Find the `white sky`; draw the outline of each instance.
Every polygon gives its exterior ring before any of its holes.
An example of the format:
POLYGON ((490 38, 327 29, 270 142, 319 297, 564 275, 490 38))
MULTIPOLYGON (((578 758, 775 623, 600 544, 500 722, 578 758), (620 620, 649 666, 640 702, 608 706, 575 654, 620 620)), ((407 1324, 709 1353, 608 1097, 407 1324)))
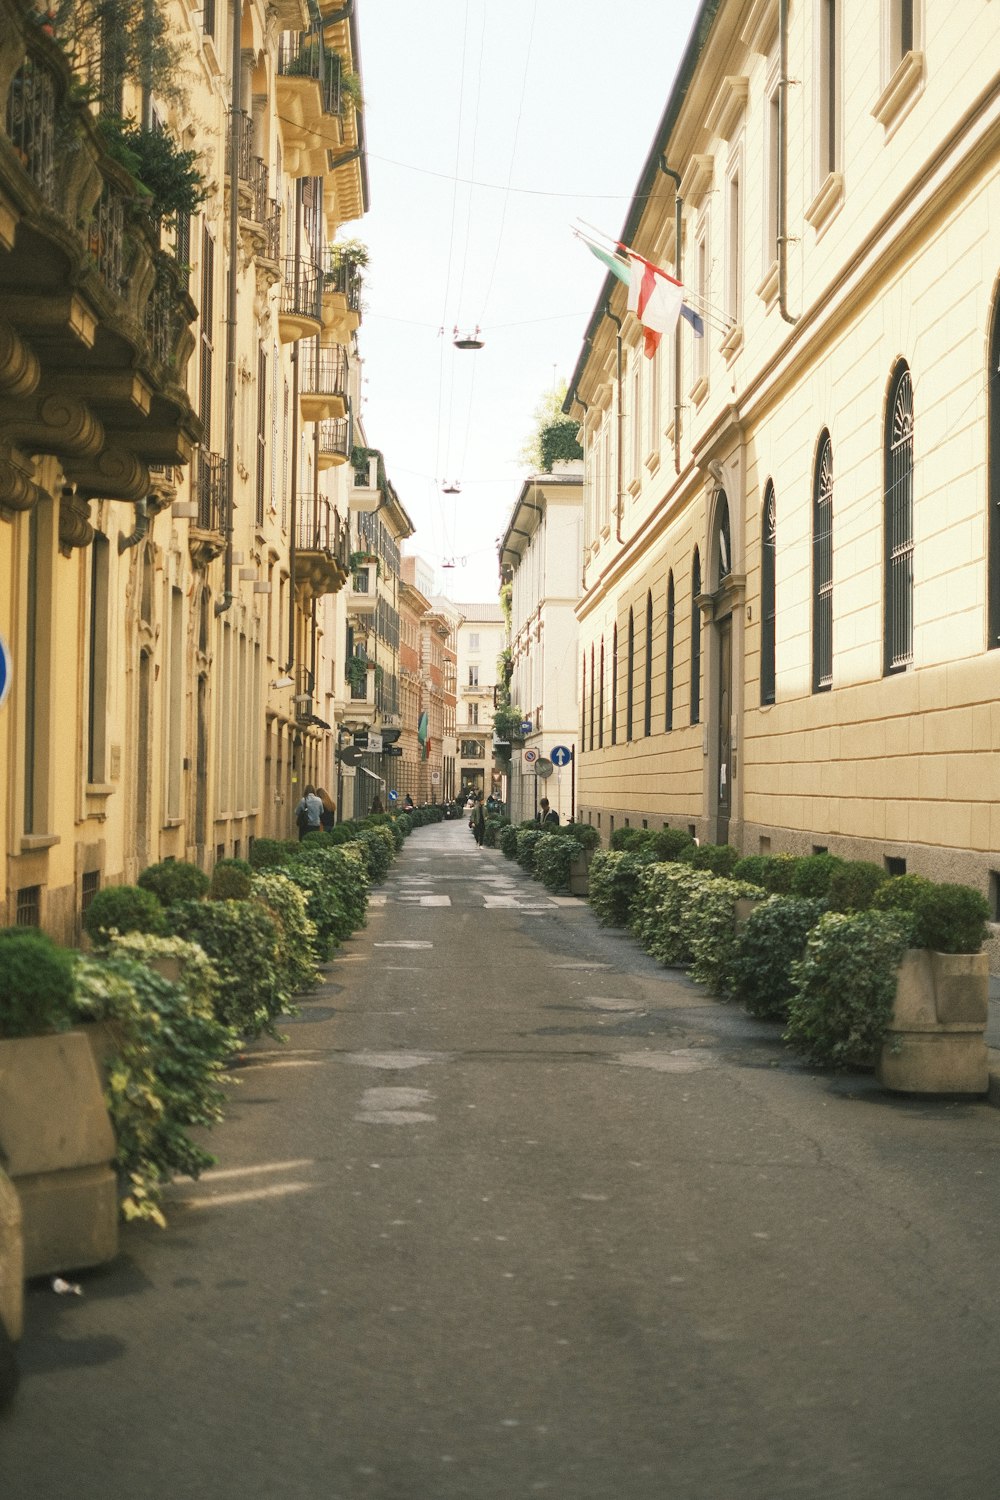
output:
POLYGON ((389 476, 417 530, 407 547, 433 564, 441 591, 464 602, 497 598, 496 539, 503 533, 526 470, 517 457, 533 429, 535 407, 555 382, 570 379, 605 272, 569 230, 578 217, 615 235, 620 231, 693 23, 699 0, 509 0, 500 6, 479 0, 368 0, 358 7, 372 211, 340 233, 363 239, 371 255, 359 345, 364 364, 363 415, 368 442, 383 451, 389 476), (479 352, 457 351, 451 331, 470 332, 479 324, 486 346, 479 352), (440 493, 445 481, 461 484, 457 497, 440 493))

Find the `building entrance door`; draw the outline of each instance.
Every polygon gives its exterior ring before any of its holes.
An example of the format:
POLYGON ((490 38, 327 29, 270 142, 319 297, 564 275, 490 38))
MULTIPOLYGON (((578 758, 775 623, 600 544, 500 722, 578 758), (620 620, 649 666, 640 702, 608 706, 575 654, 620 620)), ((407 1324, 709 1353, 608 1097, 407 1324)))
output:
POLYGON ((728 841, 728 828, 732 805, 733 753, 732 734, 732 615, 728 616, 717 622, 718 642, 717 750, 717 842, 722 845, 728 841))

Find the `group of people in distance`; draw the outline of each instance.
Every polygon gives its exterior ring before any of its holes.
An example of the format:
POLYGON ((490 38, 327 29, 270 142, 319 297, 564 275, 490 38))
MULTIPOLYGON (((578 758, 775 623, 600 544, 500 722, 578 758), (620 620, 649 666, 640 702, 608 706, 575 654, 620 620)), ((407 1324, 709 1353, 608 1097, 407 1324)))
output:
MULTIPOLYGON (((300 841, 312 832, 333 830, 336 820, 336 805, 324 788, 308 784, 293 813, 300 841)), ((385 811, 380 796, 376 792, 369 809, 369 813, 380 814, 385 811)), ((402 804, 402 810, 406 812, 413 811, 415 805, 411 796, 407 793, 402 804)))

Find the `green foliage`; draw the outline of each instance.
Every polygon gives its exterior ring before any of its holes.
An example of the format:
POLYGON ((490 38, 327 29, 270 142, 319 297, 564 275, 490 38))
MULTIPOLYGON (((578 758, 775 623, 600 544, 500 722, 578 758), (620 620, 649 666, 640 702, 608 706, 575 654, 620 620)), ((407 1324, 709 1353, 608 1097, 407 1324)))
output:
POLYGON ((163 860, 144 869, 138 877, 138 887, 152 892, 165 908, 180 900, 202 899, 209 889, 209 878, 196 864, 178 860, 163 860))
POLYGON ((799 860, 794 856, 785 854, 773 855, 758 854, 743 857, 735 865, 732 872, 734 878, 748 881, 772 894, 788 894, 791 890, 793 875, 799 860))
POLYGON ((609 842, 610 849, 615 852, 636 851, 643 848, 652 849, 654 834, 653 830, 629 827, 616 828, 612 833, 609 842))
POLYGON ((600 846, 600 833, 596 826, 588 823, 572 822, 562 826, 562 831, 575 839, 585 851, 597 850, 600 846))
POLYGON ((628 925, 641 874, 649 865, 649 856, 641 852, 598 850, 594 855, 589 871, 589 903, 602 924, 620 927, 628 925))
POLYGON ((186 109, 188 102, 182 66, 184 45, 176 40, 165 0, 146 0, 140 5, 133 0, 50 0, 45 9, 52 16, 55 37, 65 51, 83 97, 89 100, 103 99, 107 104, 107 80, 131 83, 137 89, 147 88, 159 98, 186 109))
POLYGON ((683 917, 686 924, 686 939, 692 958, 692 977, 721 997, 729 997, 735 988, 734 970, 739 938, 736 919, 736 902, 741 899, 759 899, 763 894, 759 887, 725 878, 716 878, 693 883, 683 904, 683 917))
POLYGON ((873 1065, 892 1012, 898 963, 912 940, 912 919, 900 913, 870 911, 850 914, 826 912, 809 934, 803 958, 792 966, 793 991, 789 1000, 786 1039, 812 1063, 834 1067, 873 1065))
POLYGON ((354 840, 363 852, 369 881, 372 885, 380 883, 387 875, 396 851, 392 830, 384 825, 362 829, 354 840))
POLYGON ((930 889, 933 883, 927 878, 916 874, 905 874, 890 878, 876 890, 872 902, 873 909, 885 911, 916 912, 922 895, 930 889))
POLYGON ((497 842, 502 853, 509 859, 516 859, 520 829, 513 825, 507 824, 498 831, 497 842))
POLYGON ((653 833, 651 844, 654 859, 660 862, 685 859, 689 857, 697 846, 691 835, 682 829, 664 828, 653 833))
POLYGON ((83 926, 95 947, 99 949, 107 945, 113 933, 141 932, 161 935, 167 930, 164 909, 152 891, 135 886, 122 885, 105 887, 97 892, 83 915, 83 926))
POLYGON ((249 853, 249 862, 254 870, 284 867, 293 857, 297 848, 297 841, 287 841, 265 838, 256 838, 251 846, 249 853))
POLYGON ((732 970, 731 991, 751 1015, 769 1019, 785 1019, 793 987, 791 975, 792 965, 802 957, 808 935, 823 913, 823 904, 819 901, 773 894, 767 901, 754 908, 739 934, 732 970))
POLYGON ((401 828, 398 815, 369 813, 364 822, 364 828, 375 828, 387 830, 392 839, 392 856, 401 849, 405 840, 405 831, 401 828))
POLYGON ((980 892, 963 885, 946 883, 931 885, 930 889, 920 894, 917 901, 915 945, 943 953, 975 953, 979 951, 986 935, 985 925, 990 915, 989 905, 980 892))
POLYGON ((792 873, 791 893, 802 897, 816 899, 825 899, 828 894, 830 881, 835 871, 843 865, 844 861, 833 855, 824 853, 804 857, 798 860, 792 873))
POLYGON ((549 474, 552 470, 554 463, 561 461, 583 460, 583 451, 578 440, 579 422, 571 417, 558 417, 551 420, 541 427, 538 437, 539 450, 542 471, 549 474))
POLYGON ((507 705, 496 708, 493 718, 493 730, 497 739, 509 742, 520 741, 523 737, 520 727, 526 716, 517 705, 507 705))
POLYGON ((209 888, 209 898, 214 901, 237 900, 246 900, 250 898, 252 886, 252 868, 249 863, 240 859, 223 858, 217 861, 213 871, 209 888))
POLYGON ((71 1025, 74 994, 74 954, 57 946, 48 935, 36 928, 14 927, 0 930, 0 1038, 13 1038, 30 1036, 65 1030, 71 1025))
POLYGON ((121 1206, 126 1219, 147 1218, 164 1225, 160 1188, 177 1173, 195 1177, 215 1159, 192 1140, 187 1127, 212 1125, 222 1117, 224 1093, 220 1085, 223 1063, 236 1046, 236 1035, 214 1018, 212 1001, 219 978, 199 947, 176 940, 132 935, 114 941, 109 955, 99 959, 80 958, 77 970, 78 1016, 104 1022, 110 1041, 105 1095, 117 1139, 117 1165, 130 1186, 121 1206), (173 984, 149 965, 161 959, 176 959, 182 966, 182 981, 173 984))
POLYGON ((308 915, 317 928, 317 956, 321 961, 329 957, 332 949, 366 921, 369 880, 364 850, 355 842, 338 845, 329 843, 308 849, 303 846, 297 859, 282 872, 306 894, 308 915))
POLYGON ((486 847, 494 848, 498 847, 501 833, 510 826, 509 821, 505 816, 493 814, 486 817, 484 828, 484 843, 486 847))
POLYGON ((690 853, 686 851, 682 853, 681 858, 687 859, 694 869, 707 872, 720 877, 730 877, 740 857, 737 850, 728 845, 703 844, 694 846, 690 853))
POLYGON ((178 215, 194 214, 208 195, 205 180, 197 165, 198 151, 182 149, 168 132, 144 127, 111 113, 99 116, 98 126, 109 154, 133 176, 144 191, 150 215, 157 222, 172 225, 178 215))
POLYGON ((573 837, 568 837, 564 831, 543 833, 534 848, 534 875, 551 891, 558 891, 569 884, 571 861, 584 853, 583 846, 573 837))
POLYGON ((686 912, 687 901, 694 887, 712 879, 708 874, 693 871, 686 862, 658 862, 646 866, 639 876, 638 887, 632 907, 630 926, 644 948, 666 966, 675 966, 691 962, 692 954, 686 912))
POLYGON ((268 871, 253 875, 251 886, 252 897, 265 906, 275 920, 278 930, 281 957, 292 993, 298 993, 314 987, 318 979, 316 964, 319 956, 316 924, 309 918, 307 894, 285 874, 268 871))
POLYGON ((278 926, 273 916, 259 902, 234 900, 215 902, 181 902, 167 912, 169 931, 201 946, 218 969, 221 985, 214 1004, 218 1021, 250 1039, 264 1033, 278 1037, 275 1022, 291 998, 291 988, 282 955, 278 926))
POLYGON ((534 826, 526 827, 518 830, 516 858, 519 865, 529 874, 533 874, 536 848, 543 835, 541 829, 534 826))
MULTIPOLYGON (((552 425, 569 421, 561 410, 567 393, 567 384, 562 380, 542 395, 533 412, 534 425, 523 445, 519 455, 520 461, 533 471, 538 472, 545 471, 547 467, 544 459, 542 441, 544 432, 552 425)), ((573 423, 572 429, 574 438, 579 428, 579 423, 573 423)))
POLYGON ((827 899, 829 909, 842 912, 867 910, 872 908, 876 892, 890 878, 881 866, 865 861, 846 861, 832 872, 828 888, 827 899))

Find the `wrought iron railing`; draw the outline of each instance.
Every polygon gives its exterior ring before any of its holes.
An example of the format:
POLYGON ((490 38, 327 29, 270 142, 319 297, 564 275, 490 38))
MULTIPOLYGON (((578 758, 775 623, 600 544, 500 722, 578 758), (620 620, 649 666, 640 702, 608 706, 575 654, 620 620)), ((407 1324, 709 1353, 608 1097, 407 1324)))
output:
POLYGON ((358 265, 350 259, 342 258, 336 246, 326 248, 323 261, 323 278, 325 291, 339 293, 347 299, 348 310, 355 312, 360 312, 362 288, 362 277, 358 265))
POLYGON ((115 296, 121 296, 125 282, 125 218, 126 196, 116 185, 106 181, 100 197, 95 208, 89 236, 89 250, 103 282, 115 296))
POLYGON ((347 357, 345 347, 338 345, 322 347, 317 338, 304 344, 300 357, 300 392, 328 396, 341 396, 346 400, 348 388, 347 357))
POLYGON ((276 264, 281 260, 281 207, 273 198, 267 204, 266 215, 263 221, 265 239, 261 254, 261 258, 276 264))
POLYGON ((37 58, 27 56, 17 70, 11 82, 6 107, 6 133, 25 170, 50 206, 54 206, 56 193, 56 115, 57 93, 54 77, 37 58))
POLYGON ((334 517, 329 500, 309 494, 299 495, 297 505, 296 546, 299 551, 331 553, 335 542, 334 517))
MULTIPOLYGON (((233 113, 238 114, 240 122, 237 174, 239 182, 248 184, 251 182, 252 164, 255 159, 252 150, 252 119, 247 111, 241 110, 233 113)), ((229 174, 231 157, 233 120, 231 115, 227 126, 226 139, 225 174, 229 174)))
POLYGON ((153 357, 163 365, 169 365, 175 353, 180 314, 178 302, 179 292, 177 274, 172 263, 160 260, 157 267, 157 278, 147 303, 144 316, 145 330, 153 357))
POLYGON ((339 116, 341 112, 341 63, 338 54, 327 51, 321 30, 313 30, 302 33, 286 32, 281 36, 278 55, 278 76, 308 78, 320 85, 321 107, 325 114, 339 116))
POLYGON ((318 447, 321 454, 338 456, 346 461, 350 452, 350 421, 346 418, 340 419, 328 419, 318 423, 318 447))
POLYGON ((248 179, 252 196, 251 216, 254 223, 264 224, 269 217, 271 201, 268 196, 269 175, 267 165, 263 158, 254 155, 251 160, 248 179))
POLYGON ((222 455, 202 449, 198 453, 196 472, 196 496, 198 508, 197 525, 203 530, 221 532, 224 528, 227 462, 222 455))
POLYGON ((301 257, 287 256, 283 258, 283 273, 281 303, 281 313, 302 316, 321 322, 321 284, 319 270, 316 264, 301 257))

